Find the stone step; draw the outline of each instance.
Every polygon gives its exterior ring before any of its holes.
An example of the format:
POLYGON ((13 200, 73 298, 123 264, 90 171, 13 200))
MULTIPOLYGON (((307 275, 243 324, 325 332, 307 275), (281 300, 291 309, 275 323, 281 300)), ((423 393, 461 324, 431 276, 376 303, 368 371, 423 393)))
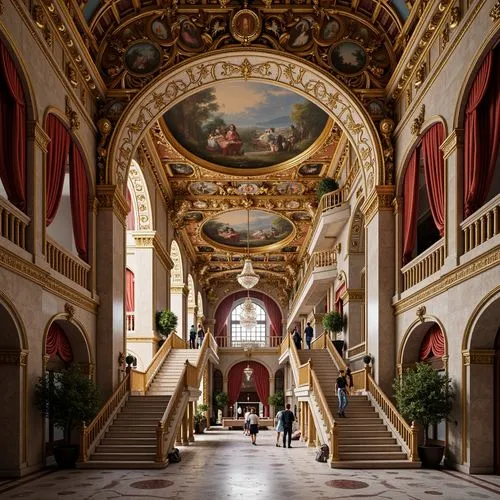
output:
POLYGON ((339 453, 341 460, 368 460, 372 461, 381 460, 407 460, 407 454, 401 451, 397 452, 378 452, 366 451, 367 446, 365 446, 365 450, 360 452, 353 452, 339 453))
POLYGON ((348 413, 348 410, 346 410, 347 417, 343 418, 336 418, 336 422, 341 426, 361 425, 366 426, 370 426, 383 424, 383 420, 379 417, 375 415, 367 418, 353 414, 348 413))
POLYGON ((345 438, 358 437, 363 438, 367 440, 371 438, 384 437, 392 437, 391 433, 388 429, 374 430, 362 430, 344 429, 340 429, 339 432, 339 439, 345 438))
POLYGON ((155 453, 93 453, 90 459, 92 461, 113 461, 117 462, 122 461, 154 461, 156 456, 155 453))
POLYGON ((121 453, 130 454, 144 453, 155 454, 156 452, 156 444, 152 445, 137 445, 123 444, 113 445, 105 444, 101 444, 96 447, 95 453, 100 454, 123 454, 121 453))
POLYGON ((133 461, 129 460, 125 461, 109 461, 95 460, 91 460, 84 463, 77 463, 77 468, 82 469, 162 469, 167 467, 168 463, 156 462, 153 460, 149 460, 133 461))
POLYGON ((156 446, 156 437, 141 437, 135 438, 126 436, 121 438, 110 438, 106 437, 102 439, 100 445, 106 446, 121 445, 127 445, 127 444, 132 446, 137 445, 150 445, 156 446))
POLYGON ((421 468, 421 462, 411 462, 407 460, 378 460, 374 461, 370 460, 341 460, 337 462, 331 462, 330 465, 332 468, 347 469, 406 469, 421 468))
POLYGON ((339 444, 339 452, 342 456, 346 453, 365 453, 368 448, 370 453, 391 452, 401 452, 401 446, 397 444, 374 444, 370 441, 369 443, 365 442, 364 444, 339 444))
MULTIPOLYGON (((357 433, 351 437, 347 437, 343 435, 339 437, 339 446, 350 445, 360 445, 367 446, 367 439, 369 439, 369 444, 370 446, 379 444, 383 445, 388 444, 397 444, 397 439, 391 436, 369 437, 358 437, 357 433)), ((387 431, 389 434, 391 433, 387 431)))
POLYGON ((127 439, 125 438, 134 439, 146 439, 155 438, 157 432, 153 431, 140 431, 124 430, 120 431, 111 429, 105 434, 104 439, 127 439))

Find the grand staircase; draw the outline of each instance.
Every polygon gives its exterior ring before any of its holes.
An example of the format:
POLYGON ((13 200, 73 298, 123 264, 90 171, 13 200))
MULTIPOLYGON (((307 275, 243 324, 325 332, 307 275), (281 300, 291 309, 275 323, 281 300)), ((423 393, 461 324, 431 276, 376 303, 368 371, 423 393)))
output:
POLYGON ((335 383, 338 376, 338 371, 327 349, 297 350, 301 364, 306 363, 310 360, 329 409, 338 426, 339 460, 331 463, 334 468, 408 468, 419 467, 420 463, 410 462, 406 453, 367 396, 358 394, 349 396, 345 419, 338 415, 338 400, 335 390, 335 383))

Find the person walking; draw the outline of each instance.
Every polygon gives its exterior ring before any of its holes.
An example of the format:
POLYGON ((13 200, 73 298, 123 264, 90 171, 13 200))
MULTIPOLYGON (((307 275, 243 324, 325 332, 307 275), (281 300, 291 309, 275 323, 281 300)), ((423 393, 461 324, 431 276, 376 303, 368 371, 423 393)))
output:
POLYGON ((340 370, 339 375, 336 381, 336 390, 338 398, 338 402, 339 406, 338 415, 341 417, 345 417, 345 410, 347 406, 348 402, 347 397, 347 381, 344 372, 344 370, 340 370))
POLYGON ((348 390, 348 394, 351 395, 353 391, 353 379, 350 367, 351 366, 347 365, 346 374, 345 373, 347 384, 348 390))
POLYGON ((280 447, 280 437, 282 432, 284 432, 284 429, 282 417, 284 412, 284 410, 279 410, 275 417, 276 426, 275 428, 277 433, 276 440, 276 447, 280 447))
POLYGON ((288 442, 288 448, 291 448, 291 440, 293 424, 295 418, 293 413, 290 409, 290 404, 286 404, 286 410, 282 414, 281 419, 283 422, 283 447, 286 448, 288 442))
POLYGON ((244 420, 244 429, 243 434, 247 436, 249 435, 249 421, 250 411, 247 406, 245 409, 244 420))
POLYGON ((250 414, 248 418, 249 426, 249 433, 251 438, 252 444, 252 445, 256 445, 256 438, 259 431, 259 418, 257 414, 255 412, 255 408, 252 407, 251 410, 250 414))
POLYGON ((293 333, 293 340, 296 347, 299 351, 301 349, 302 339, 302 338, 299 331, 297 326, 296 326, 293 333))
POLYGON ((306 327, 304 331, 305 333, 306 344, 308 349, 311 349, 311 342, 314 335, 314 333, 313 329, 310 324, 310 322, 308 322, 306 327))
POLYGON ((198 339, 197 338, 198 344, 198 348, 201 348, 205 334, 204 330, 201 324, 198 324, 198 329, 197 333, 198 339))
POLYGON ((190 348, 195 349, 196 347, 196 341, 197 331, 195 327, 195 325, 191 325, 189 336, 190 348))

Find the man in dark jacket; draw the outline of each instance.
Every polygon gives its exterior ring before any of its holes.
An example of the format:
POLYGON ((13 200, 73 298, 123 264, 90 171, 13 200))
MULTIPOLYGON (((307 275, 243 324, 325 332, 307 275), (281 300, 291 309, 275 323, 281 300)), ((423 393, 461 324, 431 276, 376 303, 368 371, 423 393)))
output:
POLYGON ((293 412, 290 409, 290 404, 286 404, 286 410, 282 414, 281 419, 283 423, 284 432, 283 433, 283 447, 285 448, 288 441, 288 448, 291 448, 291 439, 293 423, 295 419, 293 412))
POLYGON ((310 348, 311 350, 311 343, 314 333, 314 331, 310 324, 310 322, 308 322, 306 327, 304 331, 305 334, 306 344, 309 350, 310 348))
POLYGON ((189 331, 190 348, 195 349, 196 347, 196 341, 197 331, 195 327, 195 325, 191 325, 190 332, 189 331))

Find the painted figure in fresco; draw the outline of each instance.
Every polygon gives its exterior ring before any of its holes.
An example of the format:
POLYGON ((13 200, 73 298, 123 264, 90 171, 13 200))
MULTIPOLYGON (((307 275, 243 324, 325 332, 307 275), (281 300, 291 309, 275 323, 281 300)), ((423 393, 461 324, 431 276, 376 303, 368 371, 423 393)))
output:
POLYGON ((230 124, 223 139, 220 139, 218 142, 223 155, 242 155, 242 142, 239 133, 238 133, 234 124, 230 124))
POLYGON ((310 38, 310 26, 307 20, 303 19, 297 23, 297 24, 293 29, 291 33, 290 40, 290 46, 295 48, 299 48, 305 45, 309 42, 310 38))

